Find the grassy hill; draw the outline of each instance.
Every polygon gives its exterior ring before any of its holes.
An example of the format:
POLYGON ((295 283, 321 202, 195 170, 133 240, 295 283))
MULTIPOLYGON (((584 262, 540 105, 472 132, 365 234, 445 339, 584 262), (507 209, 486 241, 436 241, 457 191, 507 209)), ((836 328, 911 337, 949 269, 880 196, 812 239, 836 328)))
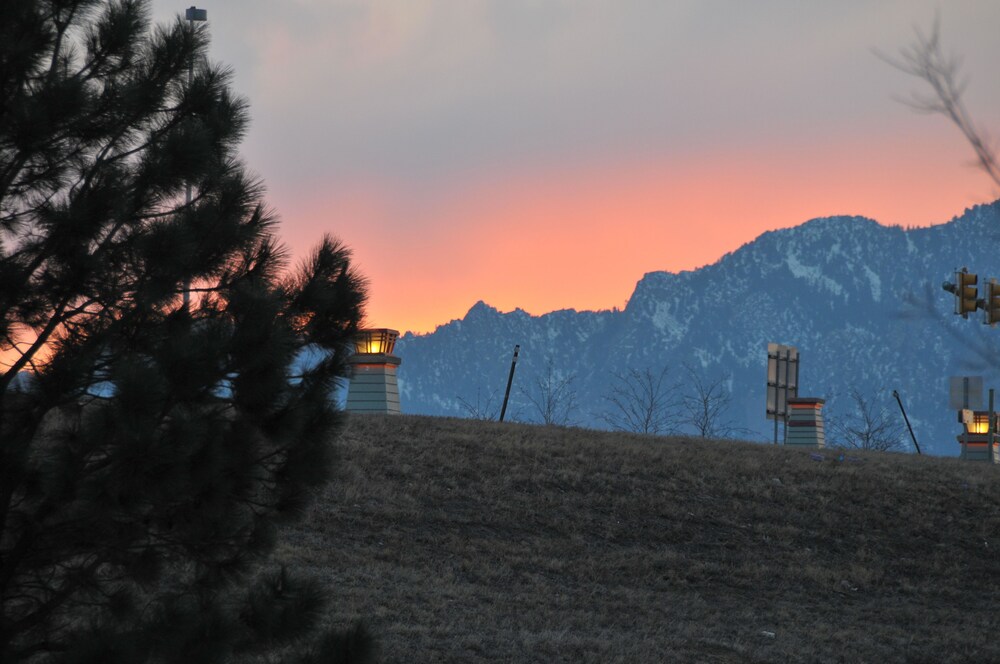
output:
POLYGON ((337 624, 361 617, 376 636, 386 662, 598 661, 603 662, 1000 662, 1000 468, 951 459, 870 453, 840 457, 837 451, 812 452, 755 444, 637 436, 572 429, 408 416, 355 416, 340 444, 340 473, 302 524, 284 534, 278 555, 292 567, 323 578, 335 594, 337 624))

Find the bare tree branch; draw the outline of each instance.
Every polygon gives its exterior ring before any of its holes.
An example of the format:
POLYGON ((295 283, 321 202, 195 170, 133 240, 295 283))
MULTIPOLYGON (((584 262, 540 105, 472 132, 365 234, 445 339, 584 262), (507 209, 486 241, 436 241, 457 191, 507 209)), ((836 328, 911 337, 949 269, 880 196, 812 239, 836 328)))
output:
POLYGON ((535 379, 533 389, 529 390, 521 388, 520 392, 532 405, 541 422, 547 425, 571 425, 571 416, 577 407, 574 383, 576 379, 576 374, 564 375, 555 368, 553 360, 549 358, 546 363, 545 373, 535 379))
POLYGON ((683 412, 682 421, 693 429, 701 438, 731 438, 739 434, 750 433, 745 429, 736 426, 728 415, 732 399, 732 395, 726 387, 726 379, 721 376, 710 381, 705 379, 690 366, 685 364, 685 369, 689 377, 688 386, 689 392, 682 397, 683 412))
POLYGON ((461 396, 456 396, 460 407, 470 419, 486 421, 494 421, 498 419, 500 407, 495 401, 498 394, 498 390, 492 390, 484 399, 481 388, 477 388, 475 402, 468 400, 461 396))
POLYGON ((825 418, 828 424, 827 428, 831 432, 834 446, 876 451, 900 451, 904 449, 902 441, 904 433, 903 426, 876 397, 864 394, 856 389, 851 389, 851 396, 855 409, 850 413, 840 417, 835 416, 825 418))
POLYGON ((931 89, 931 93, 912 93, 910 97, 901 101, 919 112, 944 115, 960 130, 974 151, 977 164, 999 188, 1000 186, 1000 164, 988 135, 975 124, 965 106, 962 97, 966 84, 960 77, 961 58, 955 55, 947 56, 942 51, 938 19, 936 18, 928 35, 917 28, 914 43, 902 49, 897 57, 888 56, 876 51, 876 55, 892 66, 927 83, 931 89))
POLYGON ((633 368, 624 373, 613 372, 614 382, 609 393, 604 396, 604 400, 610 405, 610 409, 597 416, 614 430, 657 435, 672 434, 677 432, 676 420, 680 403, 677 397, 678 385, 667 383, 668 369, 665 365, 657 374, 648 368, 641 370, 633 368))

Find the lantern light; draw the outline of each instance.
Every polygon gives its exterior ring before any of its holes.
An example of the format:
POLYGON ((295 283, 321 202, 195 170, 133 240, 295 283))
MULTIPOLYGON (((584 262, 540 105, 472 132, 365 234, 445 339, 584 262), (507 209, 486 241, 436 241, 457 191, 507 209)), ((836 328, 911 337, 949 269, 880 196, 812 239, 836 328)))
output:
POLYGON ((967 429, 970 434, 985 434, 989 433, 989 414, 985 411, 974 411, 972 421, 967 424, 967 429))
POLYGON ((1000 439, 997 432, 1000 428, 1000 414, 993 409, 993 390, 991 390, 990 401, 991 408, 987 410, 962 409, 958 411, 958 419, 963 425, 963 433, 955 437, 962 447, 960 458, 967 460, 1000 463, 1000 439), (991 428, 991 415, 993 419, 991 428))
POLYGON ((347 411, 362 413, 400 413, 399 395, 396 371, 402 360, 392 354, 399 334, 396 330, 377 328, 361 330, 355 336, 354 353, 349 359, 351 370, 346 406, 347 411))
POLYGON ((395 344, 399 334, 397 330, 383 329, 369 329, 359 331, 355 338, 355 353, 362 355, 392 355, 395 344))
MULTIPOLYGON (((966 434, 975 435, 984 435, 989 433, 989 411, 983 411, 968 409, 962 409, 958 411, 958 421, 962 423, 966 434)), ((994 432, 1000 431, 1000 413, 994 413, 995 423, 994 432)))

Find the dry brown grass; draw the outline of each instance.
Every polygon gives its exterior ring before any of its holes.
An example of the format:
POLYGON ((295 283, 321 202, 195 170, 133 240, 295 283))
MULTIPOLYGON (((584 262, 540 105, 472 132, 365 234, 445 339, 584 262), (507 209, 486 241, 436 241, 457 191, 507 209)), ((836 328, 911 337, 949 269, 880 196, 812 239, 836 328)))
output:
POLYGON ((645 437, 583 430, 409 416, 354 416, 341 443, 340 476, 322 496, 305 523, 285 533, 278 555, 292 567, 324 579, 337 599, 333 622, 345 624, 361 616, 379 641, 384 662, 586 661, 615 662, 1000 662, 997 628, 1000 603, 1000 468, 956 460, 873 453, 838 462, 836 451, 815 462, 807 451, 752 444, 645 437))

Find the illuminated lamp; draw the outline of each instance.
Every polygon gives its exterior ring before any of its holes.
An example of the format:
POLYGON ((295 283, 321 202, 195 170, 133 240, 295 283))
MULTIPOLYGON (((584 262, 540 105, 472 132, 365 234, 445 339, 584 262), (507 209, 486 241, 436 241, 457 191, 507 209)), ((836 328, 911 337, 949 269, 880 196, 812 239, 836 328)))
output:
POLYGON ((962 446, 961 458, 973 461, 1000 461, 1000 447, 997 443, 997 435, 1000 414, 994 413, 994 425, 992 433, 990 429, 990 412, 964 409, 959 411, 959 419, 963 424, 964 432, 955 438, 962 446))
POLYGON ((987 434, 989 431, 989 420, 988 413, 983 411, 974 411, 972 423, 971 421, 967 427, 969 433, 974 434, 987 434))
POLYGON ((355 338, 355 354, 360 355, 392 355, 395 343, 398 336, 398 331, 387 329, 369 329, 367 330, 361 330, 355 338))
POLYGON ((396 370, 401 363, 401 359, 392 354, 399 333, 395 330, 381 328, 360 330, 355 337, 354 353, 348 360, 351 366, 351 374, 345 411, 360 413, 377 413, 400 414, 400 406, 396 370))

